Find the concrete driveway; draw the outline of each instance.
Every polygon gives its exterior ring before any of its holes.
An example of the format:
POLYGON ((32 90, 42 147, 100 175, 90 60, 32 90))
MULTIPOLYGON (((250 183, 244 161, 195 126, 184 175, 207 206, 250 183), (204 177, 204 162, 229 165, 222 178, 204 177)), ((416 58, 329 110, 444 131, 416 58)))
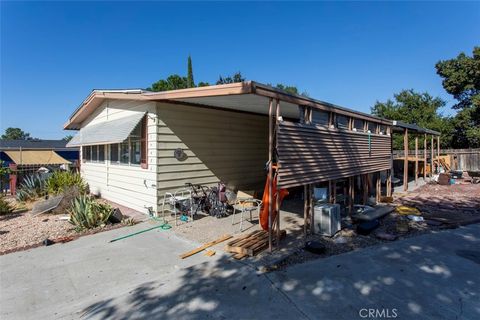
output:
POLYGON ((284 271, 262 274, 257 273, 245 264, 235 261, 224 255, 205 257, 201 253, 181 261, 178 255, 198 245, 176 237, 171 231, 153 231, 113 243, 107 242, 114 237, 151 226, 148 222, 131 228, 116 230, 82 238, 66 244, 39 248, 0 257, 1 278, 0 319, 264 319, 374 319, 386 318, 409 319, 476 319, 480 318, 480 224, 414 238, 293 266, 284 271))

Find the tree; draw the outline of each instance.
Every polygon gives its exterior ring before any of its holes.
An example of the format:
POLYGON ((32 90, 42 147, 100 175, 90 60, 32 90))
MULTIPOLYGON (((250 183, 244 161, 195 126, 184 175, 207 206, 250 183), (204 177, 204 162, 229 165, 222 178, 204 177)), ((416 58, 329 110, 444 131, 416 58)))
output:
POLYGON ((69 142, 73 137, 73 135, 69 135, 65 136, 62 140, 69 142))
POLYGON ((245 81, 245 78, 242 77, 241 72, 237 72, 232 76, 228 76, 224 77, 221 75, 220 74, 219 78, 216 83, 218 85, 225 84, 236 83, 245 81))
POLYGON ((195 87, 192 64, 191 56, 189 56, 188 59, 188 63, 187 70, 188 68, 187 75, 187 86, 188 88, 192 88, 195 87))
POLYGON ((457 114, 452 120, 453 128, 455 139, 452 146, 456 148, 476 148, 480 147, 480 47, 474 47, 472 58, 461 52, 457 57, 449 60, 439 61, 436 65, 437 74, 443 78, 442 84, 445 90, 455 98, 459 102, 452 107, 460 111, 457 114))
MULTIPOLYGON (((433 97, 427 93, 418 93, 412 90, 404 90, 399 93, 394 95, 394 100, 389 99, 385 102, 377 102, 371 110, 372 114, 391 120, 396 120, 412 124, 417 124, 418 126, 441 132, 442 136, 441 143, 442 147, 449 147, 452 141, 452 130, 451 119, 448 117, 443 117, 439 110, 442 107, 447 103, 438 97, 433 97)), ((393 144, 394 149, 403 149, 403 137, 395 134, 393 144)), ((411 145, 413 148, 413 139, 411 139, 411 145)))
POLYGON ((200 87, 204 87, 209 86, 211 85, 207 82, 199 82, 197 86, 200 87))
POLYGON ((274 87, 276 88, 284 91, 291 94, 300 95, 305 97, 309 97, 308 93, 304 91, 305 92, 299 93, 299 92, 298 88, 295 86, 291 86, 282 84, 278 84, 274 87))
POLYGON ((10 127, 5 130, 5 132, 1 137, 2 140, 30 140, 34 139, 30 136, 30 134, 23 131, 23 129, 10 127))
POLYGON ((152 84, 151 87, 150 87, 145 90, 157 92, 164 91, 182 89, 188 88, 187 79, 187 77, 182 77, 176 74, 172 74, 174 75, 170 75, 166 80, 162 79, 152 84))

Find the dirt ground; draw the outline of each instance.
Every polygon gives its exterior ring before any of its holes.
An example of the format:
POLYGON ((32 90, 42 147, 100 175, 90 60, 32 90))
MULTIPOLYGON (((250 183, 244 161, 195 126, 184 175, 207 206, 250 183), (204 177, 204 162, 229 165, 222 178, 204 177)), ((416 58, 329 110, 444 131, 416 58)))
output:
POLYGON ((356 233, 354 226, 344 228, 332 238, 316 235, 309 235, 306 241, 316 241, 322 243, 326 249, 323 254, 310 253, 304 249, 304 240, 302 230, 298 229, 287 236, 287 240, 278 251, 285 251, 284 258, 279 258, 282 254, 266 255, 256 258, 258 260, 266 260, 262 263, 267 266, 271 261, 270 269, 281 269, 291 265, 314 259, 325 257, 384 243, 403 239, 439 230, 455 228, 462 225, 480 222, 480 184, 458 184, 447 186, 432 184, 427 184, 412 192, 396 197, 393 206, 401 205, 414 207, 420 210, 424 221, 416 222, 394 212, 379 220, 380 225, 375 231, 368 235, 360 235, 356 233), (408 231, 404 233, 398 232, 397 228, 398 220, 404 220, 408 225, 408 231), (382 233, 387 233, 395 236, 395 240, 382 240, 376 236, 382 233))
MULTIPOLYGON (((114 229, 124 226, 120 223, 116 224, 108 224, 104 227, 101 227, 80 232, 75 231, 73 225, 66 220, 61 220, 60 217, 66 217, 69 215, 40 214, 35 216, 29 211, 25 212, 15 213, 0 216, 0 255, 8 253, 32 248, 43 245, 44 240, 48 239, 57 242, 67 242, 75 239, 81 236, 114 229)), ((114 203, 108 202, 114 207, 119 207, 123 213, 131 214, 131 210, 114 203)), ((24 207, 31 208, 32 204, 28 204, 24 207)))

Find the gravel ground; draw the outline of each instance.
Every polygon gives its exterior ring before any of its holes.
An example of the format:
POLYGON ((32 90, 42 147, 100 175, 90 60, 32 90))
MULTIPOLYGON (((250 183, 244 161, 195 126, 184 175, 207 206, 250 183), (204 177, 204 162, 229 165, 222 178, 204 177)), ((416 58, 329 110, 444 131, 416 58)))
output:
MULTIPOLYGON (((75 231, 73 225, 66 220, 59 220, 60 217, 64 217, 67 215, 42 214, 35 216, 29 212, 15 213, 0 216, 0 255, 31 248, 43 245, 43 240, 48 239, 58 242, 66 242, 82 236, 112 229, 123 227, 123 224, 108 224, 104 227, 101 227, 80 232, 75 231)), ((120 207, 121 211, 125 213, 129 210, 114 203, 108 202, 115 207, 120 207)), ((25 207, 31 208, 31 204, 25 207)))

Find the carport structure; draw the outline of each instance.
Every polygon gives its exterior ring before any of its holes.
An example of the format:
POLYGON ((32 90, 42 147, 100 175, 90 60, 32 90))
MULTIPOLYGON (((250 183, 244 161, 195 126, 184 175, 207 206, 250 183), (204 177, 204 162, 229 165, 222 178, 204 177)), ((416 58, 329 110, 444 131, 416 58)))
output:
POLYGON ((408 163, 412 161, 414 162, 414 171, 415 185, 418 185, 419 167, 419 162, 423 162, 423 179, 426 180, 427 172, 428 141, 430 140, 430 169, 429 171, 431 179, 434 172, 435 146, 435 139, 437 152, 436 156, 438 161, 440 154, 440 133, 436 131, 420 127, 414 124, 410 124, 399 121, 393 121, 393 132, 399 132, 403 134, 403 142, 404 146, 403 155, 403 190, 408 192, 408 178, 409 174, 408 167, 408 163), (409 135, 414 135, 415 142, 414 153, 413 157, 409 155, 409 135), (420 156, 419 153, 419 137, 423 138, 423 149, 420 156))
POLYGON ((280 220, 279 216, 280 200, 278 193, 283 188, 304 187, 304 229, 305 235, 313 230, 313 188, 316 183, 327 183, 329 188, 329 202, 336 203, 336 183, 341 180, 347 191, 345 203, 351 213, 355 199, 355 186, 361 185, 363 202, 365 203, 370 190, 378 199, 381 195, 381 185, 380 172, 386 173, 386 184, 387 194, 391 189, 392 145, 391 137, 392 121, 303 96, 294 95, 272 87, 255 82, 243 82, 226 85, 187 89, 175 91, 143 94, 143 98, 172 103, 187 104, 201 107, 216 108, 238 112, 261 114, 268 116, 268 167, 269 199, 275 199, 269 202, 269 246, 272 250, 273 237, 280 238, 280 220))

